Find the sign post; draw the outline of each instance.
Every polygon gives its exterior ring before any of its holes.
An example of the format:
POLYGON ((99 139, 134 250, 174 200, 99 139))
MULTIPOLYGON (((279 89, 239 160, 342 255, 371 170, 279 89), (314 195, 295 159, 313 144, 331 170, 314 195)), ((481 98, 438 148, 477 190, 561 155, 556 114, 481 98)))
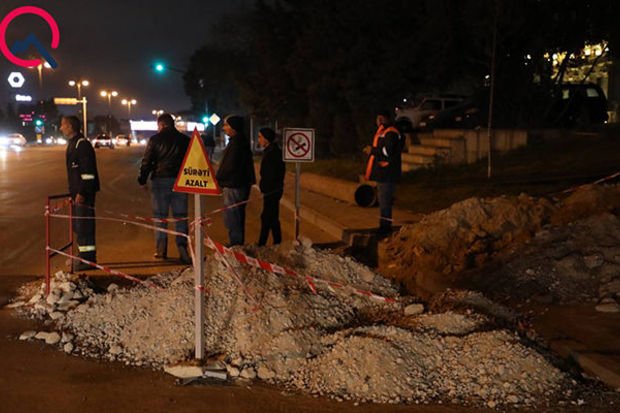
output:
POLYGON ((82 104, 83 120, 83 133, 86 138, 88 133, 87 124, 87 100, 85 96, 81 99, 71 98, 62 98, 58 97, 53 99, 56 105, 76 105, 80 103, 82 104))
POLYGON ((205 347, 204 342, 205 305, 204 251, 204 234, 201 221, 204 208, 201 196, 202 194, 213 195, 220 195, 221 192, 198 130, 195 129, 173 188, 175 192, 194 193, 195 217, 194 221, 195 229, 195 244, 193 261, 195 284, 195 358, 200 360, 204 358, 205 347))
POLYGON ((301 206, 300 193, 301 167, 301 162, 314 162, 314 153, 315 129, 285 128, 283 131, 283 157, 285 162, 296 162, 295 187, 295 239, 299 240, 300 220, 300 210, 301 206))

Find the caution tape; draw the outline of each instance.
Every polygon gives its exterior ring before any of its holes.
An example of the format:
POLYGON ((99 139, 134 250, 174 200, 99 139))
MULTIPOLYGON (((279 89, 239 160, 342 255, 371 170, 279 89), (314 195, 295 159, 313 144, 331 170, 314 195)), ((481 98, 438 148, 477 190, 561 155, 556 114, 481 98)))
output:
POLYGON ((152 283, 141 280, 138 278, 129 275, 120 271, 115 270, 110 268, 70 254, 52 248, 48 246, 46 250, 66 257, 72 259, 76 260, 110 274, 124 278, 134 282, 142 284, 152 288, 161 288, 156 285, 152 283))
POLYGON ((79 217, 60 214, 45 213, 50 217, 56 218, 73 219, 86 219, 108 221, 117 222, 134 225, 146 228, 165 233, 172 235, 184 237, 188 239, 188 245, 189 243, 189 238, 188 234, 186 234, 172 230, 151 225, 144 224, 139 222, 132 221, 109 217, 79 217))
MULTIPOLYGON (((599 179, 587 185, 595 185, 611 180, 620 176, 620 171, 605 177, 599 179)), ((560 192, 558 192, 564 194, 573 192, 582 187, 586 185, 578 185, 569 188, 560 192)), ((551 195, 556 194, 558 193, 551 193, 551 195)))
POLYGON ((349 289, 353 294, 386 303, 398 303, 398 298, 385 297, 363 289, 349 285, 327 280, 312 276, 300 274, 296 271, 249 256, 242 252, 234 250, 214 241, 207 235, 205 235, 204 245, 221 254, 234 257, 238 262, 258 268, 277 275, 286 275, 302 279, 313 293, 317 295, 317 285, 322 285, 332 292, 349 289))

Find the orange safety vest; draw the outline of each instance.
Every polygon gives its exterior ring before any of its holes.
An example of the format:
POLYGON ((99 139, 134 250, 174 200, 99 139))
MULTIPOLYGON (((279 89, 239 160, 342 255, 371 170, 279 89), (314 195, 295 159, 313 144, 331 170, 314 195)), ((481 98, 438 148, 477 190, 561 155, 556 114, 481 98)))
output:
MULTIPOLYGON (((378 147, 379 139, 384 137, 388 133, 393 132, 397 134, 401 134, 394 126, 390 126, 386 128, 382 124, 377 130, 374 136, 372 147, 373 149, 378 147)), ((375 155, 371 154, 368 159, 365 176, 365 180, 370 180, 371 175, 373 166, 375 159, 375 155)), ((390 163, 386 161, 383 161, 378 164, 382 167, 385 167, 390 163)))

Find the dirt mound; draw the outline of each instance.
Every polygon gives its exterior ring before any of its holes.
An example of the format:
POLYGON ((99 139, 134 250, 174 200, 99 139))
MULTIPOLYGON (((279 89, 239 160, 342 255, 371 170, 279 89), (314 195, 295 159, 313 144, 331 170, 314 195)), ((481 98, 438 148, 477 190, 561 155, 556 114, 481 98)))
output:
POLYGON ((414 225, 402 227, 399 233, 386 242, 379 244, 379 265, 380 271, 404 283, 410 291, 433 292, 441 291, 456 282, 458 275, 466 271, 484 266, 499 252, 522 244, 528 240, 547 223, 555 209, 551 203, 543 199, 535 199, 526 195, 515 197, 503 197, 492 199, 471 198, 458 203, 447 209, 430 214, 414 225))
MULTIPOLYGON (((496 327, 487 316, 469 311, 465 313, 452 312, 426 313, 416 304, 418 311, 405 311, 410 300, 401 299, 390 282, 353 260, 313 249, 307 245, 294 249, 257 249, 251 253, 303 273, 370 290, 381 295, 400 298, 397 304, 378 303, 368 297, 350 294, 348 289, 318 289, 315 295, 303 279, 276 275, 254 267, 210 258, 207 262, 206 350, 209 355, 217 356, 231 379, 260 379, 294 389, 344 400, 396 403, 401 402, 423 403, 442 402, 494 406, 534 405, 552 399, 572 385, 566 376, 512 333, 496 327), (371 314, 382 314, 382 320, 372 319, 371 314), (233 267, 238 280, 230 272, 233 267)), ((120 361, 132 365, 161 368, 168 364, 190 359, 193 355, 193 298, 195 291, 191 269, 181 273, 164 274, 152 280, 156 287, 142 286, 122 290, 113 285, 99 295, 81 281, 59 273, 49 298, 44 298, 41 288, 20 300, 22 312, 44 319, 53 332, 25 332, 23 339, 43 339, 69 353, 120 361)))
MULTIPOLYGON (((542 238, 551 231, 560 231, 554 237, 563 237, 561 228, 565 228, 565 236, 575 229, 566 226, 593 215, 599 218, 587 221, 587 225, 598 227, 595 232, 601 236, 591 242, 604 243, 606 221, 605 215, 620 208, 620 186, 591 186, 581 187, 562 200, 554 204, 544 198, 536 199, 525 195, 487 199, 470 198, 449 208, 429 215, 416 224, 403 227, 397 235, 379 245, 379 269, 381 273, 400 281, 411 291, 420 294, 438 293, 450 287, 472 287, 472 282, 481 271, 489 271, 499 275, 494 265, 520 251, 538 235, 542 238)), ((532 247, 527 250, 546 249, 550 246, 537 243, 538 247, 532 247)), ((584 246, 577 249, 585 256, 591 255, 584 246)), ((566 258, 563 265, 571 267, 570 258, 566 258)), ((589 230, 583 227, 584 235, 587 240, 589 230)), ((515 255, 515 262, 519 260, 519 255, 515 255)), ((578 247, 564 245, 569 249, 578 247)))

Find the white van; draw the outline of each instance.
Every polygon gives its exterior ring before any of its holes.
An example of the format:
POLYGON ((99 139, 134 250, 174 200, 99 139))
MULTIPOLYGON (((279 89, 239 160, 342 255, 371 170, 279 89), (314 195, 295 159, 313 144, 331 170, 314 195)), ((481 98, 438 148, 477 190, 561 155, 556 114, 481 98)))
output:
POLYGON ((422 99, 419 104, 409 107, 397 107, 395 111, 395 116, 396 120, 408 120, 414 128, 422 128, 426 126, 426 121, 435 117, 440 111, 457 105, 463 103, 465 97, 453 95, 447 95, 443 96, 429 96, 422 99))

